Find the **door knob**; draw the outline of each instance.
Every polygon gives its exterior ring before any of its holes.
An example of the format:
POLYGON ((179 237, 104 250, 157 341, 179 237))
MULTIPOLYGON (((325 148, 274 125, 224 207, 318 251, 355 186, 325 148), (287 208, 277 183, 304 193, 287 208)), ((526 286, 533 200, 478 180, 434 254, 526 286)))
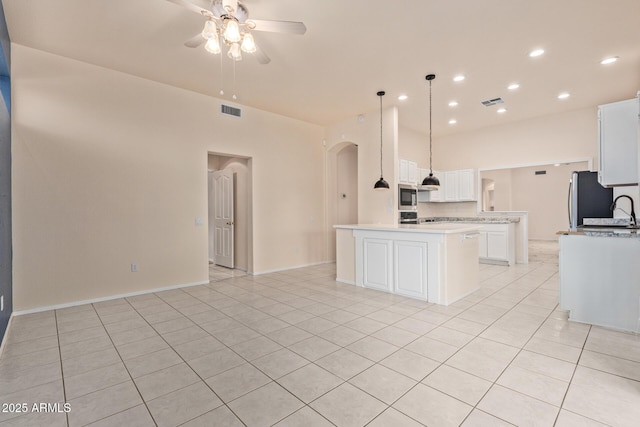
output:
POLYGON ((229 225, 233 225, 235 224, 231 221, 232 222, 228 222, 225 224, 229 225))

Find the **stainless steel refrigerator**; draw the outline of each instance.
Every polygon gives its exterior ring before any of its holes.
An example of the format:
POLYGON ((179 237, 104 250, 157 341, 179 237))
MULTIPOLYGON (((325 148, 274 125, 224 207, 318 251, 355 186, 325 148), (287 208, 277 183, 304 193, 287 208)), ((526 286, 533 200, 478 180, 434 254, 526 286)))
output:
POLYGON ((613 218, 613 213, 610 208, 613 202, 613 188, 604 188, 598 181, 598 173, 589 171, 577 171, 572 173, 572 177, 570 181, 568 199, 568 206, 569 226, 571 231, 576 231, 577 228, 583 225, 584 218, 613 218))

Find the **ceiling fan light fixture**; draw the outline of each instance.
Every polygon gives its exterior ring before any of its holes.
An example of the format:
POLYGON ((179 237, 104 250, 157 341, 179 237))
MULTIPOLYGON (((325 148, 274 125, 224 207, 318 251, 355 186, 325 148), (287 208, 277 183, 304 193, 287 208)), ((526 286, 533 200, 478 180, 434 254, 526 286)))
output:
POLYGON ((222 0, 222 3, 224 10, 231 14, 235 13, 238 7, 238 1, 236 0, 222 0))
POLYGON ((233 18, 228 18, 224 20, 224 28, 223 35, 225 42, 230 43, 239 43, 242 39, 238 22, 233 18))
POLYGON ((210 19, 205 22, 205 24, 201 34, 203 38, 207 40, 211 40, 213 38, 217 38, 218 36, 216 22, 211 19, 210 19))
POLYGON ((217 36, 214 38, 208 39, 206 43, 205 44, 205 50, 213 54, 220 54, 221 52, 221 48, 220 46, 218 37, 217 36))
POLYGON ((254 39, 251 33, 246 33, 243 38, 241 46, 241 50, 247 53, 254 53, 258 50, 257 49, 254 39))
POLYGON ((239 43, 232 43, 227 54, 227 56, 231 59, 235 61, 238 61, 242 60, 241 49, 239 43))

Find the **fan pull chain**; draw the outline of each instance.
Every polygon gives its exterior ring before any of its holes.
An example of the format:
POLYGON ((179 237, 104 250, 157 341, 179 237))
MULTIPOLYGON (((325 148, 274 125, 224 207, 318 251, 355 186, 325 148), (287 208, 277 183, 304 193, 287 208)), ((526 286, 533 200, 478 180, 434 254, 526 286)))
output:
POLYGON ((223 83, 223 66, 222 55, 219 55, 220 63, 220 89, 219 93, 222 97, 224 95, 224 91, 223 88, 224 84, 223 83))
POLYGON ((237 99, 236 92, 236 62, 238 61, 233 60, 233 92, 232 99, 235 100, 237 99))

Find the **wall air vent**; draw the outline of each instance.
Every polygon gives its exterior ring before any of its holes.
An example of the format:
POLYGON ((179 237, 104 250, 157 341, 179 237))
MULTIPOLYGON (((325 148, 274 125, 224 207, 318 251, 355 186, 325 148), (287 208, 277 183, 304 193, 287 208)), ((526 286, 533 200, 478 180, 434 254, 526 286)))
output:
POLYGON ((535 171, 535 175, 546 175, 546 170, 538 170, 540 171, 535 171))
POLYGON ((487 107, 498 104, 503 103, 504 103, 504 100, 500 97, 492 99, 483 101, 482 100, 482 104, 487 107))
POLYGON ((233 116, 237 117, 241 117, 241 109, 223 104, 221 104, 221 113, 224 114, 233 116))

